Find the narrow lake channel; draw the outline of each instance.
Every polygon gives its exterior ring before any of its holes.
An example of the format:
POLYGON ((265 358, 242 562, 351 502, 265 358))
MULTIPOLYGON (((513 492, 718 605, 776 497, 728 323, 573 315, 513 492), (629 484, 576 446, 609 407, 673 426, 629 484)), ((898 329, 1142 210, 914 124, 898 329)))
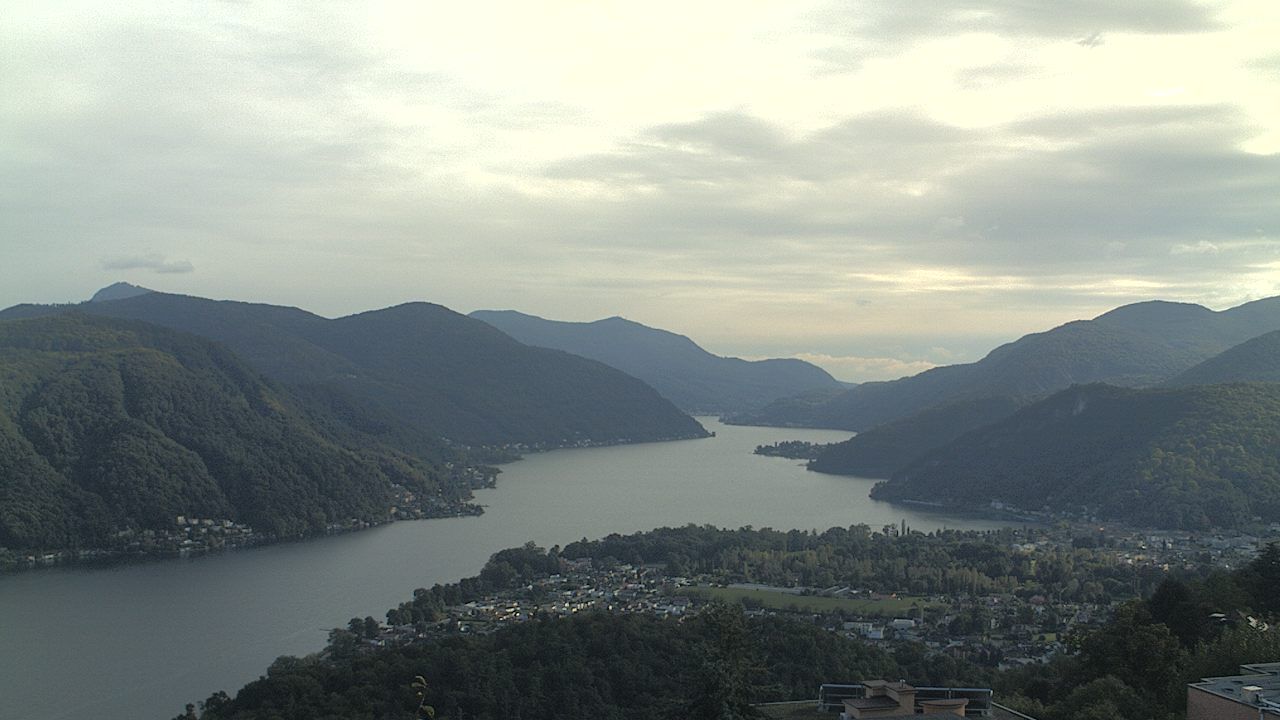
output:
POLYGON ((700 418, 717 437, 703 440, 559 451, 533 456, 504 467, 496 489, 476 493, 487 513, 476 517, 398 523, 358 533, 187 559, 169 559, 101 567, 63 567, 0 576, 0 719, 55 720, 92 717, 98 720, 168 719, 218 689, 232 693, 261 674, 276 656, 319 651, 330 629, 367 614, 382 619, 386 610, 411 597, 413 590, 475 574, 494 551, 532 541, 544 546, 686 523, 816 530, 862 523, 876 528, 903 520, 915 529, 1000 527, 1002 522, 931 514, 870 500, 866 494, 875 481, 808 473, 799 461, 752 455, 755 445, 793 439, 827 443, 848 438, 847 432, 723 426, 712 418, 700 418))

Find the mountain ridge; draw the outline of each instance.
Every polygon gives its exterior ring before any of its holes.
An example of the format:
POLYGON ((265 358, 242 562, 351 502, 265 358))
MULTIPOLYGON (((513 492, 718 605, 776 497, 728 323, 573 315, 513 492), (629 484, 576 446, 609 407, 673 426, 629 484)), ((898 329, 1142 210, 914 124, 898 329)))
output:
POLYGON ((482 320, 524 343, 561 350, 602 362, 645 381, 678 406, 687 411, 716 413, 737 411, 810 390, 839 388, 841 384, 819 367, 798 359, 770 359, 753 361, 714 355, 701 347, 689 337, 615 316, 588 322, 575 322, 551 320, 513 310, 477 310, 469 316, 482 320))
POLYGON ((860 431, 909 416, 937 404, 997 395, 1027 399, 1036 399, 1074 384, 1100 382, 1137 387, 1155 385, 1247 339, 1280 328, 1280 298, 1269 298, 1218 312, 1193 304, 1152 301, 1121 306, 1090 320, 1077 320, 1000 345, 978 362, 934 368, 914 376, 886 382, 864 383, 821 403, 807 405, 781 404, 727 418, 732 423, 824 427, 860 431))
POLYGON ((408 303, 331 320, 297 308, 153 292, 128 298, 70 306, 17 306, 0 312, 0 318, 56 314, 72 310, 149 322, 223 342, 261 373, 285 384, 318 388, 352 398, 422 435, 441 436, 469 445, 513 445, 540 447, 702 437, 707 431, 641 382, 601 363, 550 350, 525 346, 488 325, 432 303, 408 303))

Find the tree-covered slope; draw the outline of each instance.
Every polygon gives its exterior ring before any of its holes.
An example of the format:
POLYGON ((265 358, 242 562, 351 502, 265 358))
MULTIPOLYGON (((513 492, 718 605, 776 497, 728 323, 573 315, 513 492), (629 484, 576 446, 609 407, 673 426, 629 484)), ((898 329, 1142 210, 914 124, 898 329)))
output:
POLYGON ((1165 384, 1171 386, 1215 384, 1234 382, 1280 382, 1280 331, 1275 331, 1252 339, 1231 348, 1179 374, 1165 384))
POLYGON ((895 500, 911 500, 979 507, 995 500, 1025 509, 1074 512, 1159 526, 1193 528, 1241 526, 1259 518, 1268 522, 1280 520, 1280 385, 1236 384, 1167 389, 1136 390, 1102 385, 1076 386, 1029 406, 1002 421, 969 433, 920 459, 875 488, 873 498, 895 500))
POLYGON ((643 382, 602 363, 556 350, 526 346, 491 326, 431 303, 413 303, 332 320, 309 331, 308 339, 361 367, 363 373, 335 378, 334 383, 361 397, 368 397, 427 432, 473 443, 514 442, 539 443, 637 441, 703 436, 706 430, 643 382))
POLYGON ((388 450, 350 447, 314 424, 287 391, 269 384, 223 347, 205 340, 150 325, 72 313, 52 317, 0 322, 0 546, 18 549, 100 547, 119 532, 172 529, 176 516, 234 520, 264 532, 292 536, 323 530, 328 524, 353 518, 371 521, 386 520, 394 484, 421 492, 435 491, 437 480, 426 466, 388 450))
POLYGON ((687 337, 617 317, 586 323, 554 321, 513 311, 475 311, 469 316, 485 321, 523 343, 561 350, 602 362, 645 381, 685 411, 737 412, 760 407, 774 400, 817 389, 837 389, 841 385, 825 371, 807 362, 796 359, 772 359, 753 361, 712 355, 687 337))
MULTIPOLYGON (((588 442, 638 441, 703 436, 706 430, 640 381, 605 365, 566 353, 523 345, 483 322, 428 303, 413 303, 331 320, 294 308, 154 293, 74 306, 83 312, 147 321, 223 342, 261 373, 282 382, 311 388, 309 394, 331 394, 385 426, 381 440, 403 446, 414 437, 441 436, 472 445, 517 443, 555 445, 588 442)), ((0 318, 66 312, 66 306, 17 306, 0 313, 0 318)))
POLYGON ((811 470, 826 473, 878 478, 887 478, 927 452, 942 447, 966 433, 1001 420, 1014 413, 1022 404, 1003 395, 947 403, 929 408, 914 415, 887 423, 858 434, 848 440, 827 446, 808 466, 811 470))
POLYGON ((998 395, 1026 399, 1038 398, 1074 384, 1099 382, 1132 387, 1155 385, 1243 341, 1280 328, 1280 300, 1272 298, 1217 313, 1197 305, 1162 302, 1139 303, 1119 308, 1089 321, 1077 321, 1000 346, 976 363, 942 367, 890 382, 865 383, 814 406, 782 402, 730 419, 742 424, 819 426, 860 431, 908 416, 940 403, 998 395))

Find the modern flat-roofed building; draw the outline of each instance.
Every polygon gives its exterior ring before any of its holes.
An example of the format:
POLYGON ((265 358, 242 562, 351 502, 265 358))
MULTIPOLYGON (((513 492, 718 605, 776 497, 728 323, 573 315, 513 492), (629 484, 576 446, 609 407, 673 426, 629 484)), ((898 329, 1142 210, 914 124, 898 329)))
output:
POLYGON ((1241 666, 1241 675, 1209 678, 1188 685, 1187 698, 1187 720, 1280 720, 1280 662, 1268 662, 1241 666))

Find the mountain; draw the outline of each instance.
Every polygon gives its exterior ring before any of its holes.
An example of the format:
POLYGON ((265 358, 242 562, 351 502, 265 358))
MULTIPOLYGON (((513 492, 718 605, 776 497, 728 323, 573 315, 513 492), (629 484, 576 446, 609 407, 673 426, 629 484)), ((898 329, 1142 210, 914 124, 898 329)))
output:
POLYGON ((561 350, 602 362, 643 380, 682 409, 692 412, 737 412, 760 407, 774 400, 814 390, 836 390, 842 386, 824 370, 799 359, 771 359, 752 361, 712 355, 687 337, 617 317, 584 323, 555 321, 513 311, 480 310, 470 314, 526 344, 561 350))
POLYGON ((1045 332, 1031 334, 995 349, 979 362, 935 368, 900 380, 862 384, 821 403, 798 405, 784 402, 730 418, 731 423, 826 427, 859 431, 902 418, 945 402, 1003 395, 1016 399, 1036 399, 1074 384, 1101 382, 1132 387, 1155 385, 1249 338, 1280 329, 1280 298, 1269 298, 1220 312, 1187 303, 1147 302, 1120 307, 1089 321, 1074 321, 1045 332))
POLYGON ((944 446, 968 432, 1004 419, 1018 410, 1022 403, 1002 395, 982 398, 949 402, 926 409, 914 415, 884 424, 858 434, 848 440, 827 446, 807 467, 818 472, 876 478, 887 478, 926 453, 944 446))
POLYGON ((118 282, 97 291, 90 299, 90 302, 98 302, 128 298, 149 293, 154 291, 124 282, 118 282))
POLYGON ((0 323, 0 546, 19 549, 100 547, 125 535, 174 529, 176 516, 235 521, 278 536, 297 536, 324 530, 330 524, 349 520, 385 521, 398 489, 429 495, 441 490, 436 471, 417 460, 371 443, 348 444, 313 421, 315 408, 304 409, 292 393, 263 379, 222 345, 150 324, 72 313, 0 323))
MULTIPOLYGON (((153 292, 126 298, 73 306, 81 312, 144 321, 221 341, 260 373, 318 397, 322 404, 345 406, 379 439, 414 453, 413 438, 440 437, 471 445, 520 444, 546 446, 653 440, 706 436, 705 430, 642 382, 606 365, 562 352, 523 345, 489 325, 430 303, 412 303, 331 320, 296 308, 228 301, 153 292)), ((66 312, 67 307, 24 305, 0 312, 0 319, 66 312)))
POLYGON ((1179 374, 1165 384, 1172 386, 1214 384, 1234 382, 1280 382, 1280 331, 1274 331, 1254 338, 1231 348, 1179 374))
POLYGON ((1280 384, 1236 384, 1138 390, 1097 384, 1073 387, 1026 407, 1006 419, 969 433, 919 459, 873 490, 873 498, 891 500, 912 500, 973 507, 999 501, 1022 509, 1067 512, 1158 526, 1198 529, 1247 525, 1256 518, 1266 522, 1280 521, 1280 384))

